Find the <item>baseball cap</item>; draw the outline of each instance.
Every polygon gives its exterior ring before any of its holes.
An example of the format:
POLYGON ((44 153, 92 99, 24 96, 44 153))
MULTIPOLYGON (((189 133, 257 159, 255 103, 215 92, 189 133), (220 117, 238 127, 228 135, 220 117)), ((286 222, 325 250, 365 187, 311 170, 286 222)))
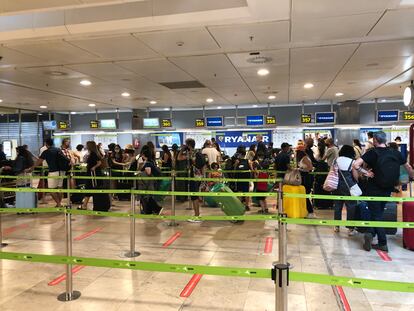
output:
POLYGON ((283 149, 287 147, 291 147, 292 146, 288 143, 285 142, 281 144, 281 149, 283 149))

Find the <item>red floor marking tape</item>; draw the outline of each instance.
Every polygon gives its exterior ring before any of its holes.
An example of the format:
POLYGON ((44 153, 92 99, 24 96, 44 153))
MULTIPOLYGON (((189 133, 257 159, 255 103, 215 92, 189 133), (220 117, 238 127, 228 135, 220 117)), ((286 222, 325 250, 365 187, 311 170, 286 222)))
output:
POLYGON ((203 275, 201 274, 195 274, 188 283, 183 290, 180 295, 180 297, 184 297, 185 298, 189 297, 201 279, 203 275))
POLYGON ((392 258, 388 255, 389 254, 380 250, 377 250, 377 254, 381 257, 382 260, 388 262, 392 261, 392 258))
POLYGON ((170 245, 181 236, 181 232, 178 232, 175 234, 163 244, 163 247, 168 247, 170 245))
POLYGON ((271 237, 267 237, 266 239, 264 251, 265 254, 268 254, 272 252, 273 242, 273 238, 271 237))
MULTIPOLYGON (((53 286, 57 285, 65 280, 66 280, 66 274, 67 273, 63 274, 57 278, 53 280, 48 283, 48 286, 53 286)), ((74 274, 78 272, 82 269, 86 267, 84 266, 76 266, 72 268, 72 273, 74 274)))
POLYGON ((98 228, 97 228, 81 235, 77 237, 74 238, 74 241, 79 241, 85 239, 102 230, 104 228, 100 227, 98 228))
POLYGON ((15 232, 15 231, 29 227, 29 225, 27 224, 21 224, 19 225, 7 228, 3 231, 4 236, 5 235, 15 232))
POLYGON ((340 286, 336 286, 337 291, 339 295, 345 310, 346 311, 351 311, 351 308, 347 299, 344 291, 342 287, 340 286))

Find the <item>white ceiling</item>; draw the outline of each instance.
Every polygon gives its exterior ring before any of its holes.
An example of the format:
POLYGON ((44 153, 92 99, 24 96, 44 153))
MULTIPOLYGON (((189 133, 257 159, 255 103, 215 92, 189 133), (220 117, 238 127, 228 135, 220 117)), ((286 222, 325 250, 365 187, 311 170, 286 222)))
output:
POLYGON ((401 98, 402 87, 414 78, 414 7, 401 7, 398 0, 231 0, 227 1, 161 0, 128 1, 114 0, 5 1, 0 2, 0 38, 4 39, 0 48, 0 97, 3 106, 39 110, 39 105, 47 105, 51 110, 68 111, 88 111, 90 102, 96 104, 98 109, 119 108, 147 108, 151 99, 158 102, 154 107, 189 107, 234 105, 273 104, 372 99, 376 97, 401 98), (206 87, 170 89, 160 83, 198 81, 206 87), (26 18, 32 14, 43 14, 42 23, 26 18), (264 77, 257 76, 257 70, 267 68, 271 73, 264 77), (130 8, 139 4, 146 9, 137 14, 130 8), (93 85, 85 87, 78 83, 83 79, 89 79, 93 85), (304 90, 304 83, 314 83, 314 88, 304 90), (206 104, 206 98, 214 98, 214 103, 206 104), (132 95, 127 98, 121 96, 122 91, 132 95), (276 100, 268 100, 268 95, 276 95, 276 100), (345 95, 339 98, 334 95, 339 92, 345 95), (66 17, 65 24, 60 21, 60 17, 66 17))

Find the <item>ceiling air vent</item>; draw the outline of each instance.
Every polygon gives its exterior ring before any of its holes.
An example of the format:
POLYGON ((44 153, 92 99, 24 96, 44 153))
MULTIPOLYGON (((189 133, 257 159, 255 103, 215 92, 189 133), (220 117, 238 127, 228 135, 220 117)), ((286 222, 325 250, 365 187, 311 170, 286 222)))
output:
POLYGON ((272 59, 271 57, 261 56, 254 56, 252 57, 251 57, 246 60, 248 63, 259 64, 263 64, 268 63, 272 61, 272 59))
POLYGON ((160 85, 164 86, 170 89, 182 89, 201 88, 205 88, 205 86, 198 81, 194 80, 195 81, 184 81, 174 82, 160 83, 160 85))

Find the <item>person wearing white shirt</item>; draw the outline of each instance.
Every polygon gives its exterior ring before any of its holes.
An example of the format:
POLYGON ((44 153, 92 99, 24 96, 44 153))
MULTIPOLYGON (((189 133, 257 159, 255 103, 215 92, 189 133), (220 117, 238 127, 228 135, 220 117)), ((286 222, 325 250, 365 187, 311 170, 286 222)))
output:
POLYGON ((220 157, 221 155, 213 145, 210 140, 207 140, 205 144, 206 147, 202 150, 202 154, 207 156, 209 165, 216 162, 217 163, 219 163, 220 157))

